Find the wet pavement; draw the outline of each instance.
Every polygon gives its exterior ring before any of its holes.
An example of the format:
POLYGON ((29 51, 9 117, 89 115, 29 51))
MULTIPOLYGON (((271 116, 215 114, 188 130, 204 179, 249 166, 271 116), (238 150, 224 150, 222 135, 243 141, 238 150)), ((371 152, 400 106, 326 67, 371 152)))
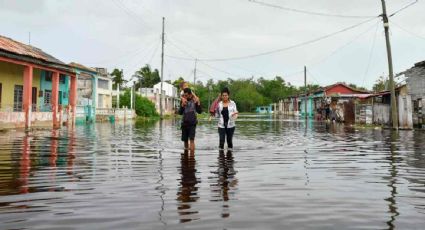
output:
POLYGON ((184 155, 177 121, 122 123, 111 124, 107 123, 85 126, 78 126, 73 130, 39 130, 26 134, 20 131, 0 132, 0 229, 354 229, 423 229, 425 225, 425 131, 405 131, 393 132, 389 130, 356 128, 324 123, 266 116, 241 116, 238 120, 234 140, 234 152, 218 152, 218 136, 215 124, 202 121, 197 127, 195 156, 184 155))

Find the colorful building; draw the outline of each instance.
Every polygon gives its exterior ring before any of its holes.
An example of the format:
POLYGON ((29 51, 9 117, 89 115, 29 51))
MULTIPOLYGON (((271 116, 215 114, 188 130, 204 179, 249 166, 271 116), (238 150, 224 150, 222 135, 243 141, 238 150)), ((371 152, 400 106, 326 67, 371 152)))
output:
POLYGON ((63 121, 67 122, 69 121, 74 122, 76 107, 76 75, 72 68, 54 57, 44 52, 38 48, 18 42, 4 36, 0 36, 0 128, 5 128, 22 127, 29 128, 33 125, 51 125, 54 127, 59 127, 63 121))
POLYGON ((84 65, 73 62, 72 61, 69 65, 73 67, 77 75, 77 101, 76 122, 79 123, 94 122, 96 117, 97 99, 97 92, 96 94, 97 89, 98 73, 95 69, 84 66, 84 65))

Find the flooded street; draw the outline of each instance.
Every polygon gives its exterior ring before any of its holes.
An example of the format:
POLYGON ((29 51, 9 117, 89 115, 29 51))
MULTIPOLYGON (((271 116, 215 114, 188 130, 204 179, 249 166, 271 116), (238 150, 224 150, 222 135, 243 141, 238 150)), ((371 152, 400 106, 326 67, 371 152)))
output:
POLYGON ((73 130, 63 129, 55 131, 47 130, 33 131, 27 135, 20 131, 11 131, 0 134, 0 229, 204 229, 423 229, 425 222, 425 132, 415 131, 400 131, 396 133, 389 130, 359 129, 341 125, 299 120, 248 115, 239 117, 234 139, 234 153, 218 153, 218 136, 215 122, 202 121, 197 128, 195 157, 184 155, 177 121, 122 123, 99 123, 92 126, 78 126, 73 130))

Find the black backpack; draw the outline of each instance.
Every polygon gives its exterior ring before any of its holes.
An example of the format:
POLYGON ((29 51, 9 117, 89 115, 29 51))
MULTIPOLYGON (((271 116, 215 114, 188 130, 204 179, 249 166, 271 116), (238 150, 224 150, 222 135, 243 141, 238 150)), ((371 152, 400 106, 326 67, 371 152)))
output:
POLYGON ((186 107, 184 108, 182 125, 185 126, 192 126, 197 124, 196 108, 194 107, 196 106, 194 102, 190 101, 188 101, 186 107))

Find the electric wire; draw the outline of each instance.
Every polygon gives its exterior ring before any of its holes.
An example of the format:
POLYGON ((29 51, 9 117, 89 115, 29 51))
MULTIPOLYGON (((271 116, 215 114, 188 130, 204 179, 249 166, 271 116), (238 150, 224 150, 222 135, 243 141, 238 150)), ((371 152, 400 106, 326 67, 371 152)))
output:
POLYGON ((376 16, 367 16, 351 15, 331 14, 327 13, 317 12, 299 9, 287 7, 282 6, 264 2, 263 1, 253 0, 247 0, 249 1, 260 5, 274 8, 282 10, 287 11, 304 14, 306 14, 318 16, 332 17, 345 18, 372 18, 376 16))
POLYGON ((391 23, 400 29, 409 34, 415 37, 425 40, 425 37, 422 36, 408 30, 402 27, 398 24, 393 21, 391 21, 391 23))
MULTIPOLYGON (((198 58, 198 61, 211 62, 217 62, 226 61, 239 60, 253 58, 272 54, 290 50, 296 48, 297 48, 311 44, 328 38, 350 30, 376 19, 378 16, 361 22, 331 33, 325 35, 314 39, 303 42, 290 46, 282 48, 264 52, 255 54, 248 55, 235 57, 222 58, 208 59, 198 58)), ((172 58, 184 60, 189 60, 186 57, 170 56, 172 58)))
POLYGON ((396 11, 389 15, 389 17, 393 17, 394 16, 400 12, 403 11, 408 8, 417 3, 418 3, 418 0, 414 0, 416 1, 410 3, 396 11))
POLYGON ((374 51, 375 47, 377 34, 378 30, 378 23, 375 30, 374 38, 373 36, 372 44, 369 55, 368 60, 368 64, 367 64, 365 72, 363 78, 362 82, 362 86, 365 87, 364 83, 368 73, 369 73, 370 66, 371 64, 374 51))

